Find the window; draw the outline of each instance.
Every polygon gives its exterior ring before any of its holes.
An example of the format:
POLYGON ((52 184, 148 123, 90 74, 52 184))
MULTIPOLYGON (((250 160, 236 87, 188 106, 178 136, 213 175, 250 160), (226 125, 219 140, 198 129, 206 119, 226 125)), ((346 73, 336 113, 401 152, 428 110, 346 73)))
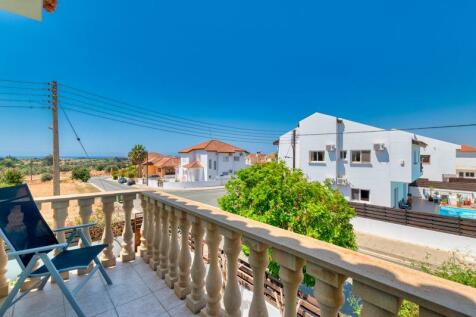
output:
POLYGON ((418 153, 418 151, 413 151, 413 164, 416 165, 419 163, 418 158, 419 158, 418 153))
POLYGON ((475 173, 473 172, 466 172, 465 175, 465 177, 469 177, 474 178, 475 177, 475 173))
POLYGON ((370 200, 370 190, 358 189, 353 188, 351 191, 351 199, 353 200, 360 201, 364 201, 369 202, 370 200))
POLYGON ((430 164, 430 155, 421 155, 420 158, 421 162, 424 164, 430 164))
POLYGON ((370 163, 371 161, 371 151, 369 150, 363 150, 361 151, 352 151, 351 160, 352 158, 352 163, 370 163))
POLYGON ((214 163, 213 166, 214 166, 214 170, 217 170, 217 161, 212 162, 214 163))
POLYGON ((325 152, 323 151, 310 151, 309 161, 312 162, 324 162, 325 160, 325 152))
POLYGON ((229 157, 228 156, 224 156, 223 159, 224 162, 229 162, 229 157))
POLYGON ((234 161, 238 162, 239 160, 240 162, 240 157, 239 156, 235 156, 234 159, 234 161))
POLYGON ((340 153, 340 159, 342 160, 346 160, 347 158, 347 151, 343 150, 341 150, 340 153))
POLYGON ((459 172, 459 177, 464 177, 464 172, 459 172))
POLYGON ((209 169, 212 169, 212 161, 213 160, 209 159, 208 166, 209 169))

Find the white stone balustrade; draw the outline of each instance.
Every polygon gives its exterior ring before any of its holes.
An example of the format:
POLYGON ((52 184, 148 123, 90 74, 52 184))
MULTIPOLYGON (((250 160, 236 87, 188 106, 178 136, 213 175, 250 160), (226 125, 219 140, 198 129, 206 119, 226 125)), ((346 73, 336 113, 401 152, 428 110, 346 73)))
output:
POLYGON ((420 317, 458 316, 470 316, 476 309, 476 290, 437 278, 433 276, 320 241, 225 212, 217 208, 161 192, 143 194, 165 205, 161 219, 166 219, 167 223, 161 226, 161 237, 166 241, 166 245, 161 244, 161 255, 160 264, 164 263, 164 275, 171 276, 170 270, 175 268, 174 259, 178 259, 178 280, 175 284, 177 298, 184 299, 183 293, 178 291, 183 272, 183 278, 191 277, 190 292, 186 297, 186 305, 192 313, 198 313, 202 316, 242 316, 241 295, 237 277, 238 259, 241 249, 241 241, 249 246, 250 254, 248 260, 253 272, 253 293, 248 315, 255 317, 268 316, 265 294, 265 274, 269 261, 268 249, 272 249, 272 257, 280 266, 280 279, 283 285, 284 299, 284 317, 295 317, 297 312, 297 290, 303 278, 303 266, 307 267, 306 272, 316 279, 315 296, 319 304, 322 317, 335 317, 344 302, 343 285, 348 277, 353 283, 353 292, 363 300, 362 317, 387 316, 397 316, 403 297, 420 305, 420 317), (226 278, 223 295, 223 280, 218 258, 222 234, 224 238, 223 251, 226 258, 226 278), (190 254, 185 235, 189 228, 185 219, 191 219, 192 224, 191 235, 194 247, 193 261, 190 272, 190 254), (209 267, 207 275, 204 264, 202 243, 205 230, 209 267), (177 235, 177 226, 178 222, 181 235, 177 235))
POLYGON ((185 211, 178 211, 179 215, 179 227, 181 234, 181 240, 179 260, 178 268, 179 268, 178 276, 178 280, 175 284, 174 289, 176 295, 181 299, 185 299, 190 292, 191 288, 190 269, 191 271, 191 258, 189 244, 189 233, 191 224, 190 219, 188 215, 185 211))
POLYGON ((191 272, 191 278, 192 282, 191 287, 191 293, 186 298, 186 306, 195 314, 201 311, 206 304, 206 300, 204 288, 205 286, 205 273, 206 269, 203 260, 203 246, 202 242, 205 231, 204 227, 205 225, 203 221, 198 217, 192 217, 192 228, 191 232, 194 245, 194 254, 191 272))
MULTIPOLYGON (((140 255, 155 264, 158 276, 167 280, 179 299, 185 299, 186 307, 193 313, 205 316, 242 316, 241 295, 237 277, 238 261, 242 243, 249 246, 250 254, 248 260, 253 272, 252 299, 247 316, 257 317, 268 316, 264 286, 269 258, 268 249, 273 259, 281 265, 279 272, 284 291, 284 316, 296 317, 297 291, 303 277, 303 266, 306 265, 306 272, 316 279, 315 296, 319 304, 322 317, 335 317, 344 301, 342 289, 346 280, 352 281, 354 294, 362 299, 362 317, 387 316, 397 316, 403 299, 407 299, 419 305, 419 317, 438 317, 447 316, 464 317, 473 316, 476 309, 476 290, 471 288, 418 271, 284 230, 220 210, 216 208, 164 193, 141 193, 141 202, 144 209, 140 255), (207 274, 203 257, 203 241, 205 233, 209 268, 207 274), (222 278, 219 256, 226 257, 226 279, 222 278), (189 229, 194 247, 192 262, 189 245, 189 229), (222 246, 224 254, 219 254, 222 246), (224 243, 220 244, 223 235, 224 243)), ((82 222, 86 222, 90 216, 88 199, 99 198, 103 201, 106 225, 104 242, 110 243, 112 230, 111 218, 115 198, 123 193, 98 193, 44 198, 37 200, 38 204, 52 202, 55 226, 63 226, 69 200, 83 200, 82 222)), ((124 227, 121 258, 128 261, 132 244, 131 229, 124 227)), ((6 255, 0 249, 0 296, 8 292, 8 284, 5 277, 6 255)), ((124 197, 124 211, 126 220, 130 220, 131 199, 124 197)), ((115 259, 110 253, 104 252, 103 260, 115 259)), ((65 237, 58 235, 60 241, 65 237)))
POLYGON ((133 231, 131 222, 132 216, 133 203, 135 198, 136 198, 136 194, 123 194, 123 200, 124 220, 125 220, 122 237, 122 247, 120 255, 122 262, 128 262, 134 260, 135 256, 133 240, 133 231))
POLYGON ((175 283, 178 279, 178 264, 179 246, 177 230, 178 229, 177 216, 177 210, 173 207, 169 215, 170 231, 171 232, 170 237, 169 245, 168 262, 168 268, 167 273, 165 277, 165 283, 173 290, 175 283))
POLYGON ((222 285, 222 273, 219 264, 218 254, 221 236, 217 225, 210 223, 207 224, 206 239, 205 239, 208 249, 209 268, 206 280, 207 303, 204 309, 202 310, 200 315, 204 317, 221 316, 221 310, 220 305, 222 285))
MULTIPOLYGON (((92 198, 86 198, 84 199, 78 199, 79 214, 81 221, 82 224, 86 224, 90 222, 90 218, 93 212, 93 207, 92 207, 96 199, 92 198)), ((89 242, 90 243, 92 242, 90 234, 90 230, 89 228, 85 228, 83 229, 82 230, 84 235, 89 242)), ((82 269, 78 270, 78 274, 81 275, 87 274, 93 268, 93 264, 92 264, 86 269, 82 269)), ((79 242, 79 247, 85 247, 81 239, 79 242)))
POLYGON ((103 250, 100 258, 102 263, 105 267, 110 267, 116 265, 116 260, 115 256, 113 252, 113 246, 114 238, 112 226, 112 217, 114 210, 114 204, 116 200, 116 196, 106 196, 101 198, 102 205, 104 216, 104 222, 105 220, 102 242, 108 246, 103 250))
MULTIPOLYGON (((66 220, 68 215, 69 200, 59 200, 51 202, 51 207, 53 211, 53 226, 55 229, 65 227, 66 220)), ((65 243, 66 239, 64 230, 56 233, 56 237, 59 243, 65 243)), ((65 279, 69 279, 69 272, 64 272, 60 275, 65 279)), ((56 255, 60 250, 55 250, 56 255)))
POLYGON ((146 240, 148 233, 148 208, 147 204, 148 198, 141 194, 140 198, 143 215, 142 223, 140 231, 140 239, 139 254, 147 263, 147 238, 146 240))
POLYGON ((153 201, 153 225, 152 240, 153 238, 152 247, 152 256, 150 260, 149 264, 152 270, 156 271, 159 265, 160 247, 160 216, 162 204, 157 201, 153 201))

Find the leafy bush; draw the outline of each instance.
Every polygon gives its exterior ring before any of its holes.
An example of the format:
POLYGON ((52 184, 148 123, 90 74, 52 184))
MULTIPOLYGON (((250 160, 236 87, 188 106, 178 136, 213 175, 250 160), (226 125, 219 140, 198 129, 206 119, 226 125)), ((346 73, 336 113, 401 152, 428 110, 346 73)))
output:
POLYGON ((117 180, 119 176, 120 175, 116 172, 113 172, 112 176, 113 178, 113 180, 117 180))
POLYGON ((45 182, 50 181, 53 179, 52 175, 49 173, 44 173, 46 174, 42 174, 41 177, 41 182, 45 182))
POLYGON ((4 185, 5 186, 13 186, 18 185, 23 183, 23 179, 24 175, 21 172, 21 171, 15 168, 7 168, 0 173, 0 183, 4 185))
MULTIPOLYGON (((329 183, 309 182, 300 170, 291 170, 282 162, 271 162, 263 164, 257 164, 245 169, 240 170, 226 185, 227 194, 219 200, 220 205, 224 210, 269 224, 278 227, 351 249, 356 249, 355 235, 350 220, 355 216, 355 212, 338 190, 333 189, 329 183)), ((279 267, 276 263, 272 262, 269 267, 270 272, 276 277, 279 267)), ((304 284, 310 285, 315 284, 311 276, 305 275, 304 284)))
POLYGON ((72 179, 79 180, 81 180, 82 182, 86 182, 91 178, 89 169, 82 167, 75 167, 72 171, 72 179))

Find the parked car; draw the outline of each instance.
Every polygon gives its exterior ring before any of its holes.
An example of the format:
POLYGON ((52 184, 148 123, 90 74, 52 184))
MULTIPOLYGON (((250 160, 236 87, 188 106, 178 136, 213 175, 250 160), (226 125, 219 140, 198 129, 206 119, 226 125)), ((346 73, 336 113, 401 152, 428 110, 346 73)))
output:
POLYGON ((130 179, 127 181, 127 185, 132 186, 130 185, 135 185, 136 183, 134 179, 130 179))
POLYGON ((127 179, 125 177, 121 177, 118 179, 118 183, 123 184, 127 183, 127 179))

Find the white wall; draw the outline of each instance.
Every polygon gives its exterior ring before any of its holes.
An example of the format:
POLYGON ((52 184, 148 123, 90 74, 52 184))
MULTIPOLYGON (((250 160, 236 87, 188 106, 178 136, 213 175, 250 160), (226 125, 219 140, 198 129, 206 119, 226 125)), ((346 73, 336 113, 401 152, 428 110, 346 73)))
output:
MULTIPOLYGON (((346 186, 337 186, 347 199, 351 198, 351 188, 370 190, 370 199, 369 203, 384 206, 392 206, 392 197, 391 182, 395 182, 407 184, 413 181, 420 176, 419 153, 419 147, 412 145, 413 134, 401 131, 388 131, 380 132, 381 129, 348 120, 343 120, 339 124, 336 117, 318 113, 316 113, 298 122, 300 126, 296 128, 298 136, 297 157, 297 167, 302 169, 305 175, 312 180, 323 181, 329 178, 345 177, 350 184, 346 186), (371 162, 363 164, 351 163, 351 150, 371 150, 371 162), (309 151, 325 151, 325 162, 319 163, 309 162, 309 151), (375 143, 384 143, 386 148, 382 151, 377 151, 373 148, 375 143), (340 160, 339 155, 341 150, 347 151, 347 160, 340 160), (412 156, 412 151, 417 151, 417 162, 413 165, 412 156), (327 145, 335 145, 337 149, 331 151, 326 148, 327 145), (362 131, 366 133, 348 133, 362 131)), ((289 143, 291 131, 280 137, 279 158, 284 160, 288 166, 292 167, 292 158, 286 158, 285 155, 292 156, 292 150, 289 143)))
POLYGON ((462 152, 458 151, 456 155, 456 173, 459 174, 459 172, 475 172, 475 177, 476 175, 476 153, 464 152, 462 152))
POLYGON ((246 162, 246 155, 244 152, 240 153, 232 153, 232 155, 225 153, 208 152, 206 151, 200 150, 182 154, 181 155, 181 159, 179 171, 179 181, 190 181, 194 182, 199 181, 207 181, 219 179, 225 177, 225 178, 235 174, 241 169, 247 167, 246 162), (183 166, 194 161, 199 161, 204 168, 190 169, 186 170, 183 166), (235 161, 234 157, 238 157, 238 161, 235 161), (211 169, 210 166, 210 159, 211 161, 211 169))
POLYGON ((417 137, 422 141, 427 143, 427 147, 421 149, 421 155, 430 155, 430 164, 423 163, 423 173, 422 178, 426 178, 432 181, 442 181, 443 179, 442 174, 451 175, 456 175, 456 151, 460 146, 456 144, 422 136, 417 137))

